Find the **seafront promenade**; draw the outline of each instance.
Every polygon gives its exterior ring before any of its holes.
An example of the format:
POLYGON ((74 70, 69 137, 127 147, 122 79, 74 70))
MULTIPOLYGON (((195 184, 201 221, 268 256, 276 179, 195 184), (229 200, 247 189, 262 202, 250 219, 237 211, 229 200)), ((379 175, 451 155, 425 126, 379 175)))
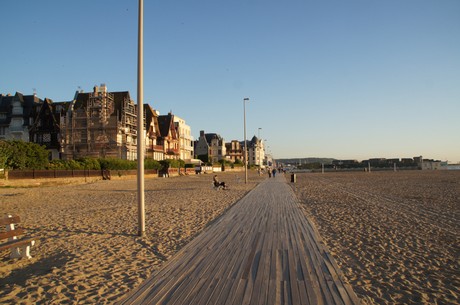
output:
POLYGON ((162 268, 155 272, 138 287, 127 295, 119 304, 304 304, 360 304, 358 299, 350 286, 344 283, 340 271, 332 258, 322 245, 319 236, 301 211, 295 195, 283 176, 278 176, 264 181, 244 197, 169 260, 162 268))

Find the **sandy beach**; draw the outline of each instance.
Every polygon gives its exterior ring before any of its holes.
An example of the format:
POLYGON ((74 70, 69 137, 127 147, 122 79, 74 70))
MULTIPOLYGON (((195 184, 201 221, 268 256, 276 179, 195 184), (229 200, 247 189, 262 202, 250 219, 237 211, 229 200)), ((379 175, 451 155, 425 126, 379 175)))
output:
MULTIPOLYGON (((31 249, 32 259, 10 259, 6 250, 1 253, 0 278, 0 304, 112 304, 138 285, 215 219, 266 177, 251 173, 249 185, 244 185, 244 173, 223 173, 218 176, 231 186, 228 191, 214 191, 211 184, 212 175, 196 175, 166 178, 147 178, 145 186, 146 218, 146 238, 137 238, 136 178, 115 179, 110 181, 62 181, 57 186, 55 181, 39 181, 17 182, 0 188, 1 214, 9 213, 20 215, 28 235, 35 236, 38 243, 31 249)), ((460 277, 459 273, 460 241, 460 171, 408 171, 397 172, 297 174, 297 184, 292 184, 305 215, 313 222, 322 236, 322 240, 334 257, 348 281, 365 304, 458 304, 460 300, 460 277)))
POLYGON ((8 250, 0 253, 0 304, 112 304, 138 285, 196 235, 266 177, 260 177, 250 172, 249 184, 244 185, 244 173, 220 173, 219 178, 230 186, 229 190, 217 191, 212 188, 212 175, 208 174, 166 178, 146 178, 145 186, 146 238, 137 237, 137 194, 135 177, 108 181, 61 181, 57 186, 55 181, 32 181, 11 183, 0 188, 0 215, 15 214, 20 216, 27 235, 36 237, 37 243, 31 250, 32 259, 10 259, 8 250))
POLYGON ((460 171, 407 171, 399 172, 297 174, 296 194, 306 215, 311 219, 318 229, 326 245, 330 250, 347 279, 363 302, 369 304, 460 304, 460 171))

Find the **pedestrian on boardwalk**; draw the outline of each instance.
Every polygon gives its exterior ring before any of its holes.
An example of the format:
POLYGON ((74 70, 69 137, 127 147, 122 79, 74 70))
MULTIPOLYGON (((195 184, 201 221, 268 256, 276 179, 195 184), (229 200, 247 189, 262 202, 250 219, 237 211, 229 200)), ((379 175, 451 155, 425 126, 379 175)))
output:
POLYGON ((276 168, 273 168, 272 173, 274 178, 276 175, 276 171, 277 173, 276 168))

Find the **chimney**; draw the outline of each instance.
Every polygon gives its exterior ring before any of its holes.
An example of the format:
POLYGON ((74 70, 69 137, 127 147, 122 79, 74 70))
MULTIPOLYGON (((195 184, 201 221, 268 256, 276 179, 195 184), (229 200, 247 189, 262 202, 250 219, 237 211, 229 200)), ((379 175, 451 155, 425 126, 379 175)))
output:
POLYGON ((101 84, 99 90, 100 88, 100 92, 107 93, 107 87, 105 83, 103 83, 101 84))

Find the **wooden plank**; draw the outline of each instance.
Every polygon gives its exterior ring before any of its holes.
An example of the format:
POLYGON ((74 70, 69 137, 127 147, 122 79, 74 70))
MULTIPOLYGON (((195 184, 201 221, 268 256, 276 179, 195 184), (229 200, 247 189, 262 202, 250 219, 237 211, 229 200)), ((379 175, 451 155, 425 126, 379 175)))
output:
POLYGON ((230 261, 226 264, 221 262, 220 267, 216 272, 214 276, 219 279, 219 281, 215 289, 215 291, 209 299, 207 304, 222 304, 223 300, 227 298, 233 281, 229 280, 232 272, 235 268, 235 265, 239 262, 240 266, 242 261, 239 259, 241 256, 241 250, 239 247, 235 247, 233 243, 231 243, 226 254, 230 257, 230 261))
POLYGON ((318 241, 320 237, 303 214, 292 190, 281 177, 266 180, 249 193, 209 227, 187 245, 160 270, 154 274, 126 299, 121 303, 126 304, 166 304, 170 305, 185 304, 249 304, 254 305, 269 304, 358 304, 359 300, 351 297, 354 291, 341 281, 340 271, 328 253, 318 241))
POLYGON ((233 296, 231 297, 233 298, 229 298, 225 304, 226 305, 241 305, 243 299, 247 284, 248 280, 242 279, 239 280, 233 296))
POLYGON ((300 304, 300 297, 297 284, 296 265, 294 254, 292 249, 288 250, 288 261, 289 279, 288 283, 289 283, 290 292, 293 304, 300 304))
POLYGON ((11 248, 16 248, 25 245, 30 244, 35 240, 32 238, 22 238, 24 239, 12 240, 14 241, 9 241, 5 243, 0 244, 0 251, 2 251, 11 248))
POLYGON ((3 225, 16 224, 20 223, 20 217, 16 215, 15 215, 11 217, 6 217, 0 218, 0 225, 3 226, 3 225))
POLYGON ((262 273, 258 278, 261 281, 258 283, 256 283, 258 291, 259 296, 257 297, 256 302, 258 299, 258 305, 262 305, 266 304, 269 292, 270 287, 269 283, 270 277, 270 265, 272 261, 272 256, 274 253, 272 250, 274 239, 275 232, 272 229, 269 233, 269 238, 268 242, 263 250, 263 257, 264 259, 262 267, 263 268, 262 273))
POLYGON ((9 231, 4 232, 0 232, 0 240, 1 240, 14 237, 16 236, 16 237, 20 236, 24 234, 24 232, 22 228, 17 228, 17 229, 9 231))

